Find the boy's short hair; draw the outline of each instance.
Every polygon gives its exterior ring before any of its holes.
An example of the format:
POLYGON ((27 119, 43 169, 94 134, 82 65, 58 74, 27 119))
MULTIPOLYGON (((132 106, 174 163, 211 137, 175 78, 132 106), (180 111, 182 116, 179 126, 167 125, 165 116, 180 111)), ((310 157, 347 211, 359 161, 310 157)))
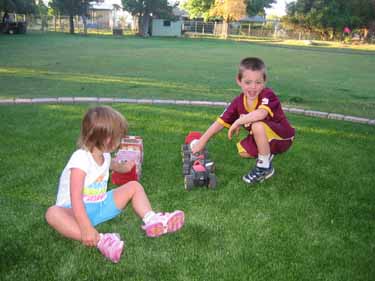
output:
POLYGON ((82 120, 80 136, 78 140, 78 146, 81 148, 92 152, 95 147, 102 151, 110 151, 115 149, 120 145, 121 137, 127 134, 128 127, 128 123, 121 113, 108 106, 98 106, 88 110, 82 120), (108 144, 108 140, 110 140, 108 144))
POLYGON ((238 78, 241 82, 242 79, 243 73, 245 70, 259 71, 262 71, 264 80, 265 82, 267 79, 267 72, 265 63, 260 59, 255 57, 249 57, 242 59, 239 66, 238 77, 238 78))

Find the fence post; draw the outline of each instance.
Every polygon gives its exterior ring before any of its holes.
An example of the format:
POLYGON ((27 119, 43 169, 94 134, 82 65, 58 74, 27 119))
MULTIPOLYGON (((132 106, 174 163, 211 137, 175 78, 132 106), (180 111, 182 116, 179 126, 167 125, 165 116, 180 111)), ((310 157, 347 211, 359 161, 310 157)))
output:
POLYGON ((197 33, 197 21, 195 21, 195 33, 197 33))
POLYGON ((202 34, 206 33, 205 32, 205 23, 203 21, 202 28, 202 34))
POLYGON ((248 36, 250 36, 251 32, 251 24, 249 21, 248 32, 248 36))

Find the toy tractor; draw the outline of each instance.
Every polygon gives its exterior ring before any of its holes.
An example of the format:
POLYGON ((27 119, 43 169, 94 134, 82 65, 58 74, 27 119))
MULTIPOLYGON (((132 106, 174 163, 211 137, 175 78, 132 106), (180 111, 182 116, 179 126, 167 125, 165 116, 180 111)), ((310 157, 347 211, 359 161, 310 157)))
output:
POLYGON ((215 167, 214 162, 208 159, 208 151, 205 149, 201 152, 193 154, 191 150, 191 143, 195 140, 199 139, 201 135, 199 132, 190 132, 186 138, 181 150, 182 155, 183 165, 184 184, 186 190, 190 190, 196 186, 205 186, 212 189, 216 188, 217 183, 216 179, 216 175, 214 173, 215 167))

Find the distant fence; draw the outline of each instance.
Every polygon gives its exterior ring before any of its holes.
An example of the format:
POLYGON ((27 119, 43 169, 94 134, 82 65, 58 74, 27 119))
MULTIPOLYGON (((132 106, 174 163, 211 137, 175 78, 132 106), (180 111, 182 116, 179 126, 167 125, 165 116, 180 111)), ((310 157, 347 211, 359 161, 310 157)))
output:
MULTIPOLYGON (((233 22, 229 23, 228 28, 228 35, 236 36, 253 37, 273 38, 282 39, 311 40, 316 40, 320 38, 320 35, 317 33, 313 33, 295 32, 297 31, 283 29, 279 21, 273 20, 267 20, 264 22, 233 22)), ((219 36, 222 34, 223 28, 223 24, 220 22, 187 21, 184 21, 182 29, 182 33, 208 35, 219 36)))
MULTIPOLYGON (((28 30, 35 31, 65 32, 70 32, 70 18, 67 16, 50 16, 42 17, 28 16, 27 18, 28 30)), ((86 25, 88 33, 112 33, 114 29, 120 29, 124 31, 132 29, 128 23, 121 21, 113 19, 107 19, 99 16, 97 17, 91 17, 86 19, 86 25)), ((84 23, 82 17, 74 16, 73 18, 74 28, 76 33, 84 33, 84 23)))
MULTIPOLYGON (((228 35, 230 36, 281 39, 306 40, 320 40, 320 34, 311 32, 302 32, 285 29, 280 22, 276 20, 267 20, 263 22, 231 22, 228 26, 228 35)), ((70 21, 68 16, 49 16, 43 17, 29 16, 26 18, 27 24, 27 29, 33 31, 70 32, 70 21)), ((90 17, 86 19, 87 33, 112 33, 117 34, 114 30, 121 30, 121 34, 127 32, 135 32, 137 28, 127 22, 112 18, 104 18, 99 16, 97 17, 90 17)), ((219 22, 189 21, 183 21, 181 34, 196 35, 221 36, 224 27, 223 23, 219 22)), ((76 16, 73 18, 75 33, 84 33, 84 25, 82 17, 76 16)))

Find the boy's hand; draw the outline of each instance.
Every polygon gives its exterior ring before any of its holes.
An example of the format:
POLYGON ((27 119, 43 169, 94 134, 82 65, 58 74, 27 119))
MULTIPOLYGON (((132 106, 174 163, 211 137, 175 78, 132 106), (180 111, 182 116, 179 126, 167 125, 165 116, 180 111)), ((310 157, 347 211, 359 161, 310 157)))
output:
POLYGON ((99 240, 99 234, 95 228, 91 226, 91 227, 81 229, 81 240, 83 244, 87 246, 94 247, 96 246, 99 240))
POLYGON ((191 150, 193 154, 197 153, 203 150, 205 146, 204 143, 202 143, 199 139, 196 143, 195 141, 191 147, 191 150))
POLYGON ((228 139, 231 140, 233 135, 233 133, 235 133, 237 137, 239 135, 240 127, 241 129, 239 122, 237 122, 238 120, 232 124, 228 131, 228 139))

